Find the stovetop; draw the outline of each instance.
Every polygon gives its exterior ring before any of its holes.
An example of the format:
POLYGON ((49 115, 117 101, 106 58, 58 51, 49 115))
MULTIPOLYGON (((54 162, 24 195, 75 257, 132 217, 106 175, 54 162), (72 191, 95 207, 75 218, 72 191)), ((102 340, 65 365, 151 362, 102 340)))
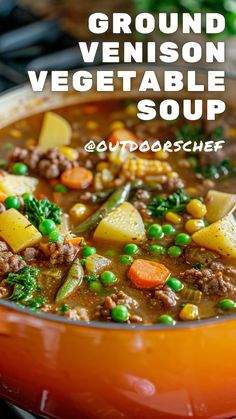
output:
MULTIPOLYGON (((81 55, 77 46, 78 40, 70 34, 65 32, 56 18, 43 19, 33 14, 29 11, 18 5, 16 0, 0 0, 0 92, 19 84, 26 82, 28 78, 27 74, 27 70, 33 70, 37 71, 44 70, 68 70, 82 67, 83 63, 81 55)), ((99 57, 94 64, 99 64, 101 61, 99 57)))

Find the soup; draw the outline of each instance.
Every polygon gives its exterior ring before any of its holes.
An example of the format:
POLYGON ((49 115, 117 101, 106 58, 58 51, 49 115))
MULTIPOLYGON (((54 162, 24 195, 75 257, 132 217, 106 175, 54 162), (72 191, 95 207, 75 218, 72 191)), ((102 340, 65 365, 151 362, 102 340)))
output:
POLYGON ((0 223, 0 276, 0 297, 30 310, 64 316, 72 320, 151 324, 160 323, 172 325, 181 322, 221 316, 235 311, 236 273, 236 228, 233 213, 236 202, 235 190, 236 152, 234 143, 236 135, 235 114, 232 109, 220 120, 213 123, 205 121, 189 124, 180 119, 171 124, 160 120, 145 122, 137 119, 135 101, 111 100, 73 106, 33 116, 17 122, 1 130, 0 223), (122 140, 129 140, 137 144, 146 139, 151 145, 157 138, 162 142, 179 139, 196 141, 227 138, 224 148, 216 153, 187 152, 169 153, 163 150, 144 153, 114 147, 122 140), (114 148, 101 153, 97 146, 103 139, 114 148), (85 151, 85 145, 92 140, 96 146, 91 152, 85 151))

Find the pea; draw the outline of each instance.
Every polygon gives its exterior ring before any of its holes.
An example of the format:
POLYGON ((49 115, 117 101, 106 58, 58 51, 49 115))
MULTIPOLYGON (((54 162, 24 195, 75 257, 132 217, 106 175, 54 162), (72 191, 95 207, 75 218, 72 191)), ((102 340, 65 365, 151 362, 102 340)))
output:
POLYGON ((158 224, 153 224, 149 227, 148 232, 148 237, 151 238, 161 238, 163 237, 163 233, 162 226, 158 224))
POLYGON ((181 256, 182 252, 182 249, 178 246, 171 246, 167 251, 168 255, 172 257, 177 257, 181 256))
POLYGON ((233 300, 229 299, 224 299, 219 302, 219 308, 222 310, 226 311, 231 310, 235 308, 235 302, 233 300))
POLYGON ((82 252, 82 256, 84 257, 87 257, 91 255, 96 253, 96 248, 91 246, 87 246, 83 248, 81 254, 82 252))
POLYGON ((27 175, 28 173, 28 169, 27 165, 23 164, 25 163, 18 162, 14 164, 12 168, 12 172, 17 175, 27 175))
POLYGON ((42 221, 39 226, 39 231, 44 235, 48 235, 53 231, 56 229, 56 225, 53 220, 47 219, 46 219, 42 221))
POLYGON ((139 249, 139 248, 136 244, 132 243, 131 244, 127 244, 124 248, 124 253, 129 254, 127 255, 132 255, 138 253, 139 249))
POLYGON ((165 283, 165 285, 166 285, 174 291, 177 292, 181 291, 184 287, 184 284, 178 279, 174 277, 170 277, 165 283))
POLYGON ((100 282, 96 281, 92 281, 89 283, 89 287, 90 291, 96 292, 100 292, 102 290, 102 286, 100 282))
POLYGON ((117 278, 115 274, 113 272, 109 271, 105 271, 101 273, 100 278, 101 282, 105 285, 110 285, 114 283, 115 281, 116 283, 117 278))
POLYGON ((122 305, 118 305, 112 309, 111 314, 112 320, 116 322, 126 322, 129 318, 129 312, 126 306, 122 305))
POLYGON ((33 195, 27 192, 23 194, 22 197, 24 201, 32 201, 34 197, 33 195))
POLYGON ((165 247, 160 245, 155 244, 151 244, 149 247, 149 250, 153 253, 157 254, 164 255, 166 251, 165 247))
POLYGON ((63 237, 60 233, 56 231, 52 231, 49 235, 48 240, 50 242, 57 242, 62 243, 64 242, 64 238, 63 237))
POLYGON ((66 186, 62 184, 57 184, 56 186, 55 184, 54 190, 55 192, 66 193, 68 192, 68 190, 66 186))
POLYGON ((181 246, 188 246, 191 242, 191 238, 188 234, 184 233, 180 233, 176 236, 175 240, 175 244, 181 246))
POLYGON ((133 263, 134 260, 132 256, 128 255, 121 255, 119 259, 120 263, 122 263, 124 265, 128 265, 132 263, 133 263))
POLYGON ((159 318, 159 322, 165 324, 171 325, 175 325, 176 322, 175 321, 172 316, 165 314, 161 315, 159 318))
POLYGON ((10 208, 19 209, 21 205, 20 199, 16 196, 10 196, 6 198, 4 202, 5 205, 9 210, 10 208))
POLYGON ((174 227, 170 224, 166 224, 162 226, 162 231, 163 229, 164 234, 168 235, 172 235, 175 234, 176 231, 174 227))

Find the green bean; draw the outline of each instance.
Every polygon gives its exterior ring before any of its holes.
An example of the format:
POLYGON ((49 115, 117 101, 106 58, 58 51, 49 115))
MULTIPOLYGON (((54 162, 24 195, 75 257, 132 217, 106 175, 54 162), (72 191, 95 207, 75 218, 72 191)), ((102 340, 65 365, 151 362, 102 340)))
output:
POLYGON ((77 235, 88 231, 95 227, 104 217, 115 209, 121 204, 128 199, 131 187, 131 183, 126 183, 125 185, 119 188, 114 192, 110 196, 99 209, 86 220, 77 226, 72 232, 72 233, 77 235))
POLYGON ((64 282, 59 289, 56 296, 56 303, 63 303, 66 298, 80 286, 83 280, 84 275, 84 271, 79 259, 80 258, 76 258, 70 268, 67 274, 64 282))

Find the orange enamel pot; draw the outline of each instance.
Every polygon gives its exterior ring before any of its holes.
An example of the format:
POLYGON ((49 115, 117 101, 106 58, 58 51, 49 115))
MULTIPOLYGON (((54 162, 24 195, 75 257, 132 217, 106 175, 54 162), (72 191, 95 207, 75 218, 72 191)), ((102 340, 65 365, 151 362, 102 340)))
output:
MULTIPOLYGON (((149 419, 199 418, 223 419, 236 417, 236 365, 234 361, 236 350, 236 316, 178 325, 174 327, 167 327, 162 325, 146 326, 136 326, 101 323, 85 324, 50 315, 33 313, 16 306, 12 302, 0 301, 0 396, 26 409, 45 417, 61 419, 149 419)), ((93 92, 89 94, 52 94, 45 92, 37 96, 26 86, 0 97, 1 112, 0 117, 0 127, 31 114, 69 104, 103 99, 112 95, 93 92)), ((233 105, 236 89, 236 82, 228 78, 226 92, 221 94, 229 105, 233 105)), ((134 89, 131 94, 116 91, 115 97, 136 96, 140 94, 134 89)), ((146 68, 138 67, 137 80, 146 68)), ((206 79, 205 74, 200 74, 200 82, 206 79)), ((161 79, 162 68, 157 68, 161 79)), ((189 97, 187 92, 181 94, 189 97)))

